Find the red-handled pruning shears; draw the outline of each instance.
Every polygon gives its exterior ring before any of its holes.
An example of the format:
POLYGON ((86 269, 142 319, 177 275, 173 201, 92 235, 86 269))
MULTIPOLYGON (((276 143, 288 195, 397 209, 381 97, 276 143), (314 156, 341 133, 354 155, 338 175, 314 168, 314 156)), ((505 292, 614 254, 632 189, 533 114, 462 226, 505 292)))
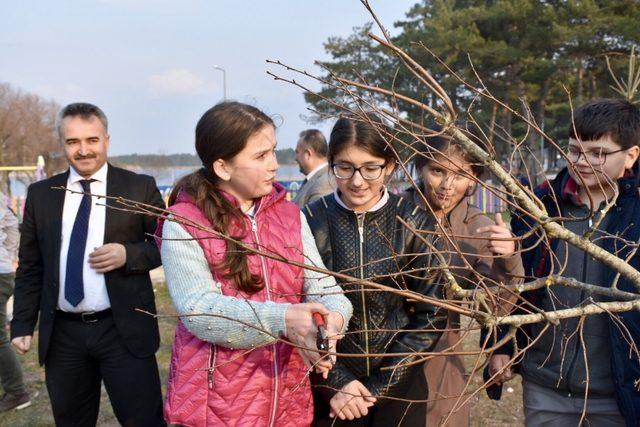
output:
POLYGON ((326 324, 323 316, 318 312, 313 312, 313 318, 317 326, 318 330, 317 334, 316 343, 318 350, 325 351, 329 351, 329 342, 327 333, 326 328, 326 324))

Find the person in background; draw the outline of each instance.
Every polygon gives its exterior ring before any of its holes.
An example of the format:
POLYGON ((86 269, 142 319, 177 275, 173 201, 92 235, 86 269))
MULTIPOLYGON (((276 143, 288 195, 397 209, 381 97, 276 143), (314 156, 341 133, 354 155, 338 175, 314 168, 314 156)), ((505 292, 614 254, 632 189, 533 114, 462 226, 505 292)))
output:
POLYGON ((16 257, 19 240, 18 220, 16 216, 7 206, 5 196, 0 193, 0 384, 3 390, 3 394, 0 398, 0 412, 25 408, 31 404, 29 394, 26 392, 21 365, 14 351, 11 346, 6 327, 7 317, 7 302, 13 293, 15 276, 13 262, 16 257))
MULTIPOLYGON (((411 187, 402 195, 433 214, 439 223, 436 229, 440 234, 434 242, 435 248, 439 250, 450 272, 462 288, 475 289, 481 281, 488 287, 518 283, 522 280, 523 268, 512 234, 506 226, 500 213, 496 213, 494 221, 471 203, 470 197, 477 190, 483 170, 455 141, 445 136, 428 137, 416 154, 414 164, 420 176, 417 188, 411 187)), ((463 427, 470 424, 470 404, 464 404, 468 377, 462 356, 456 355, 440 355, 426 361, 424 372, 428 380, 430 401, 427 406, 427 425, 436 426, 446 422, 446 426, 463 427)), ((460 314, 449 312, 446 328, 434 351, 462 351, 463 335, 460 314)), ((514 298, 504 291, 501 295, 500 313, 507 313, 513 309, 514 298)), ((453 292, 448 291, 446 296, 449 300, 454 298, 453 292)))
POLYGON ((329 173, 327 159, 327 143, 323 134, 318 129, 310 129, 301 132, 295 149, 296 157, 300 170, 305 176, 302 186, 298 191, 293 201, 301 208, 305 205, 327 194, 333 192, 336 184, 329 173))

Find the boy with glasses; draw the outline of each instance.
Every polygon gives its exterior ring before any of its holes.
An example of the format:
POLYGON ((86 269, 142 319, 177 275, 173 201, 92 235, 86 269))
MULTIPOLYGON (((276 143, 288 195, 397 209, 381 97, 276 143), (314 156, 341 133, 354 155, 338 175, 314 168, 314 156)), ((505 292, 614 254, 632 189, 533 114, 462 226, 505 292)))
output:
MULTIPOLYGON (((640 376, 640 357, 636 346, 640 343, 640 313, 603 314, 563 320, 556 325, 536 324, 523 327, 518 348, 522 349, 529 345, 519 366, 522 377, 526 426, 579 426, 584 410, 586 425, 609 426, 637 426, 640 419, 640 393, 637 386, 640 376)), ((634 242, 640 241, 640 205, 638 163, 640 135, 640 110, 629 102, 618 100, 601 100, 586 104, 574 111, 566 154, 569 165, 552 180, 537 188, 534 193, 544 204, 550 218, 557 218, 563 226, 581 236, 587 235, 592 242, 623 259, 636 268, 640 267, 640 256, 636 255, 634 242)), ((522 238, 522 257, 527 279, 555 274, 604 287, 611 287, 616 280, 616 272, 577 248, 558 239, 541 240, 537 223, 524 212, 516 212, 512 220, 512 231, 522 238)), ((528 311, 539 309, 549 312, 608 300, 604 296, 562 286, 552 286, 522 294, 530 304, 522 306, 528 311)), ((617 281, 618 290, 637 293, 634 283, 620 276, 617 281)), ((506 346, 499 350, 512 355, 513 349, 506 346)), ((504 366, 508 363, 504 357, 494 355, 504 366)))

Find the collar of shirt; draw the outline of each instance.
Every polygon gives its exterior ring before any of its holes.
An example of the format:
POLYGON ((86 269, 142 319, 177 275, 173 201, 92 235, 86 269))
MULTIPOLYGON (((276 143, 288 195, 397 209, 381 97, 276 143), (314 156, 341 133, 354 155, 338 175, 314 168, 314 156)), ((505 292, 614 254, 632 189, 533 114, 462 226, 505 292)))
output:
POLYGON ((563 199, 571 201, 574 204, 578 206, 582 204, 579 196, 578 189, 578 183, 568 174, 566 181, 562 187, 562 195, 563 199))
MULTIPOLYGON (((95 173, 89 178, 102 183, 106 182, 107 179, 108 163, 104 162, 106 163, 95 173)), ((74 184, 84 179, 73 167, 70 167, 70 171, 68 181, 68 185, 74 184)))
MULTIPOLYGON (((571 175, 567 174, 564 182, 562 186, 562 193, 561 195, 564 200, 570 201, 577 206, 583 205, 584 204, 580 198, 578 193, 579 187, 578 183, 571 175)), ((626 169, 622 178, 627 178, 633 176, 632 172, 626 169)), ((606 204, 606 201, 602 202, 606 204)))
MULTIPOLYGON (((378 210, 385 206, 389 198, 389 194, 387 189, 385 186, 383 194, 381 198, 374 206, 367 210, 367 212, 373 212, 378 210)), ((334 192, 334 197, 337 203, 345 209, 353 211, 353 209, 349 208, 341 199, 337 188, 334 192)))
POLYGON ((328 164, 329 163, 325 162, 314 169, 306 175, 306 180, 308 181, 318 172, 323 168, 327 166, 328 164))

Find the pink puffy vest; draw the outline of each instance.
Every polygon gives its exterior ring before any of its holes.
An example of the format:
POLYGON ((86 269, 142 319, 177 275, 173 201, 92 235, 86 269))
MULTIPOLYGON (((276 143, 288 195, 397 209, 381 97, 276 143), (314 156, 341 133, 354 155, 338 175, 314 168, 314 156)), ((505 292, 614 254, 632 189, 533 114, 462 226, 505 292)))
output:
MULTIPOLYGON (((203 341, 191 334, 180 320, 175 333, 164 414, 168 423, 189 426, 301 426, 310 425, 313 417, 313 403, 306 367, 297 350, 283 341, 251 349, 234 350, 220 345, 203 341)), ((300 303, 303 289, 303 272, 301 268, 256 255, 248 255, 250 270, 266 279, 264 289, 252 295, 238 291, 233 282, 223 278, 213 267, 221 261, 226 249, 226 242, 194 227, 183 225, 190 235, 197 238, 211 267, 215 280, 220 283, 222 294, 253 301, 271 301, 283 303, 300 303)), ((262 198, 257 207, 254 223, 247 216, 245 241, 294 261, 304 263, 301 238, 300 210, 293 204, 285 200, 285 190, 280 186, 275 184, 272 193, 262 198)), ((210 228, 210 223, 189 197, 182 193, 169 211, 210 228)), ((234 228, 229 235, 239 235, 234 228)), ((232 197, 226 196, 235 203, 232 197)))

